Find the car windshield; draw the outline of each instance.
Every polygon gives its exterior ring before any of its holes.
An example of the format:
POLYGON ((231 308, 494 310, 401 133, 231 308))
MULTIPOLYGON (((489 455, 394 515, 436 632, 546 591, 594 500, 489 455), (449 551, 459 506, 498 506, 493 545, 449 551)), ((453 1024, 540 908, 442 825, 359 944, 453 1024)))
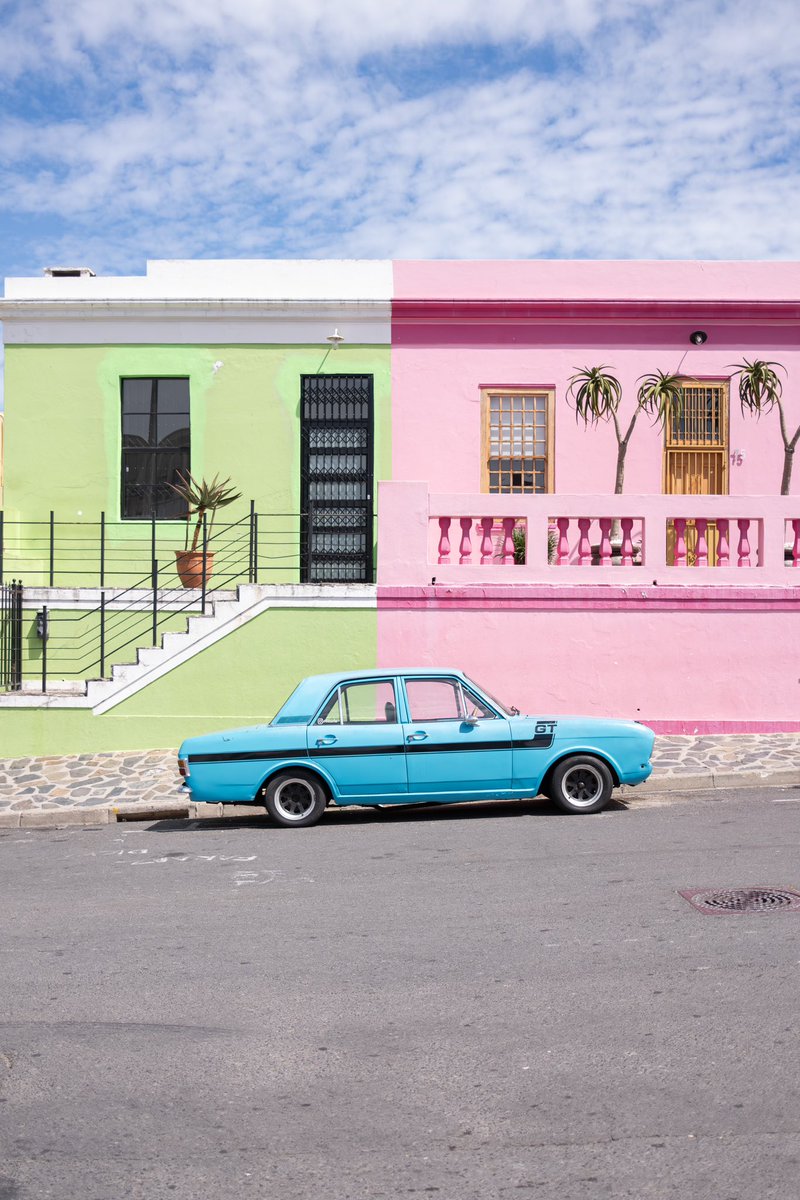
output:
POLYGON ((519 710, 513 706, 509 707, 500 701, 489 692, 486 688, 472 680, 468 677, 464 676, 466 682, 481 693, 488 699, 502 712, 507 716, 518 715, 519 710))

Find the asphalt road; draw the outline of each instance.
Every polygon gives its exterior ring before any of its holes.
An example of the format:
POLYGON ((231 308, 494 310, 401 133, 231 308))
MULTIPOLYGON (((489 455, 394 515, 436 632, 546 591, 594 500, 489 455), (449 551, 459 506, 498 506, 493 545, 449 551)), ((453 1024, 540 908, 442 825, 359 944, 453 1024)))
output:
POLYGON ((707 917, 675 892, 689 886, 800 885, 800 791, 702 796, 674 806, 572 818, 535 804, 332 814, 313 830, 282 830, 267 824, 134 824, 91 830, 0 833, 0 1200, 223 1200, 249 1196, 291 1200, 430 1196, 438 1200, 657 1198, 661 1200, 785 1200, 800 1193, 799 1037, 800 912, 707 917))

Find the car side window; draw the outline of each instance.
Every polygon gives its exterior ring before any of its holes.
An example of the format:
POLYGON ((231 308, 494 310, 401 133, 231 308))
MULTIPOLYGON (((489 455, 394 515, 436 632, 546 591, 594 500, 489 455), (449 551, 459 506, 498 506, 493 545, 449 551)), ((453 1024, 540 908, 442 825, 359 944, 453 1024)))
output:
POLYGON ((411 722, 422 722, 442 720, 463 720, 464 714, 460 684, 452 680, 411 678, 405 681, 411 722))
POLYGON ((394 685, 390 680, 351 683, 339 688, 320 714, 316 724, 343 724, 347 725, 382 724, 393 724, 397 722, 397 709, 394 685))
POLYGON ((337 688, 324 707, 317 719, 316 724, 320 725, 331 724, 341 724, 340 707, 339 705, 340 695, 339 689, 337 688))
POLYGON ((467 718, 476 720, 497 719, 497 715, 489 706, 467 687, 462 687, 467 718))

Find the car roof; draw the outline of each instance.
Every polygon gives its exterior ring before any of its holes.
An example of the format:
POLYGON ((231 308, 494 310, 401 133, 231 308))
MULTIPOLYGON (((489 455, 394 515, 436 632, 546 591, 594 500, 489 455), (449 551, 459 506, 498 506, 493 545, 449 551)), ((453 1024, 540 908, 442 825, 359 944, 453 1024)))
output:
POLYGON ((437 667, 409 668, 358 669, 306 677, 292 693, 273 719, 273 724, 300 724, 310 721, 329 692, 340 683, 373 679, 383 679, 400 675, 423 677, 434 675, 449 675, 464 678, 463 672, 457 669, 437 667))

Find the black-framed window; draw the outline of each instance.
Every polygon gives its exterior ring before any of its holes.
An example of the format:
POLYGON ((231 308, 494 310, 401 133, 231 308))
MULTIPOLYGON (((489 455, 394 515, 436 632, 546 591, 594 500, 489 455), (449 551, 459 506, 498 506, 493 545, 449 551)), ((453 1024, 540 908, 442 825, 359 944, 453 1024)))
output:
POLYGON ((150 519, 153 513, 159 519, 182 519, 186 516, 185 505, 169 486, 190 470, 190 402, 188 378, 123 378, 121 382, 122 444, 121 514, 123 519, 150 519))

